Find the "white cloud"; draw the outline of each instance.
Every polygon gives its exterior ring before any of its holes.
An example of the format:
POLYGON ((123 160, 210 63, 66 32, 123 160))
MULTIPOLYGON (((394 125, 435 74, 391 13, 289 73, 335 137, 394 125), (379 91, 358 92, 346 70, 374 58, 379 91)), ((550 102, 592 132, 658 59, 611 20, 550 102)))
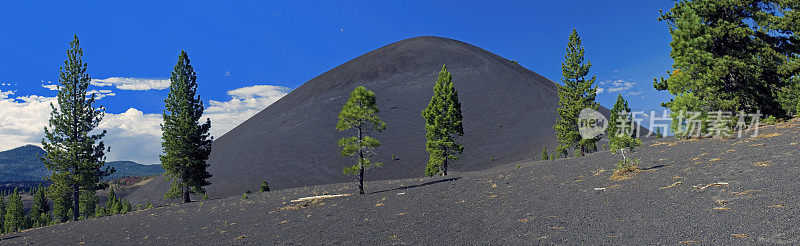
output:
POLYGON ((212 123, 212 135, 216 137, 220 137, 236 126, 243 122, 273 103, 288 93, 290 89, 286 87, 269 85, 254 85, 256 86, 245 87, 228 91, 228 95, 232 96, 231 100, 224 102, 211 100, 210 105, 204 112, 207 117, 211 119, 212 123))
POLYGON ((0 91, 0 99, 5 99, 9 97, 9 96, 14 94, 14 92, 12 91, 5 91, 5 92, 1 90, 0 91))
POLYGON ((0 91, 0 139, 4 139, 0 143, 0 150, 4 150, 21 146, 27 144, 36 144, 40 143, 44 133, 43 129, 49 118, 51 110, 50 103, 56 103, 55 97, 42 97, 34 95, 11 98, 12 92, 6 92, 0 91))
POLYGON ((610 81, 611 85, 612 86, 607 89, 608 92, 617 92, 632 89, 636 83, 634 82, 627 81, 623 80, 616 80, 614 81, 610 81))
POLYGON ((603 88, 602 88, 598 87, 596 91, 598 93, 602 93, 606 90, 603 88))
MULTIPOLYGON (((111 152, 107 154, 108 161, 129 160, 146 164, 154 164, 159 162, 158 157, 161 152, 161 131, 160 126, 162 122, 161 113, 149 114, 145 113, 135 108, 130 108, 125 112, 118 114, 107 113, 97 130, 107 130, 107 135, 103 140, 107 146, 111 146, 111 152)), ((57 104, 56 97, 43 97, 35 95, 12 97, 14 93, 10 91, 0 91, 0 140, 0 151, 17 147, 27 144, 39 145, 44 135, 43 129, 47 125, 51 110, 50 103, 57 104)), ((212 124, 211 134, 218 138, 231 129, 262 110, 288 93, 290 89, 285 87, 266 85, 257 85, 228 91, 231 97, 230 101, 210 101, 210 105, 205 109, 205 117, 211 118, 212 124)), ((104 97, 115 95, 111 90, 95 90, 104 97)))
POLYGON ((641 95, 645 92, 641 90, 638 91, 634 92, 629 92, 628 95, 633 96, 641 95))
POLYGON ((96 98, 96 100, 99 100, 105 97, 111 96, 115 96, 116 95, 113 91, 109 90, 90 90, 86 92, 87 97, 88 97, 93 94, 95 94, 96 98))
POLYGON ((59 86, 55 84, 49 84, 45 85, 42 85, 43 88, 46 88, 50 90, 51 91, 55 91, 59 90, 59 86))
POLYGON ((161 132, 160 125, 162 121, 161 114, 145 114, 140 110, 130 107, 127 111, 119 114, 106 114, 102 122, 98 125, 98 129, 106 130, 107 134, 103 141, 112 149, 107 155, 108 160, 129 160, 145 164, 154 164, 159 163, 158 157, 161 152, 161 132))
POLYGON ((161 90, 169 88, 170 83, 169 79, 150 79, 132 78, 114 77, 104 79, 93 79, 91 82, 92 85, 103 87, 104 86, 113 86, 121 90, 161 90))
MULTIPOLYGON (((86 96, 88 97, 93 94, 95 94, 96 98, 96 100, 99 100, 105 97, 111 96, 115 96, 117 94, 110 90, 90 90, 86 92, 86 96)), ((53 84, 45 84, 47 85, 42 85, 43 88, 46 88, 52 91, 58 91, 59 89, 59 85, 53 84)))

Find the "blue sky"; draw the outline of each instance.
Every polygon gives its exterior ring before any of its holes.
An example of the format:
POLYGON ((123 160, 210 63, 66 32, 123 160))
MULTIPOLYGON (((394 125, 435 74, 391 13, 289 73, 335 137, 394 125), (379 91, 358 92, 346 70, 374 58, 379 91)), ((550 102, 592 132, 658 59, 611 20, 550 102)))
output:
POLYGON ((210 108, 212 120, 218 119, 212 132, 218 136, 313 77, 362 54, 390 43, 415 36, 432 35, 461 40, 520 63, 524 66, 555 81, 559 81, 566 40, 573 27, 582 35, 587 57, 594 65, 590 74, 596 75, 602 92, 597 97, 599 104, 611 108, 618 92, 623 93, 634 110, 661 110, 660 103, 671 98, 669 94, 652 89, 652 78, 664 75, 671 65, 668 28, 665 23, 657 21, 659 9, 668 10, 673 3, 666 1, 336 1, 130 1, 100 1, 8 2, 0 10, 3 37, 0 41, 0 136, 3 140, 0 150, 40 142, 49 111, 49 103, 56 93, 48 88, 58 80, 58 72, 73 34, 79 34, 91 77, 96 80, 92 89, 105 96, 97 102, 107 108, 108 115, 102 127, 112 132, 105 141, 113 147, 108 160, 132 160, 145 163, 156 163, 159 150, 158 125, 165 95, 164 85, 181 49, 187 51, 198 75, 199 93, 210 108))

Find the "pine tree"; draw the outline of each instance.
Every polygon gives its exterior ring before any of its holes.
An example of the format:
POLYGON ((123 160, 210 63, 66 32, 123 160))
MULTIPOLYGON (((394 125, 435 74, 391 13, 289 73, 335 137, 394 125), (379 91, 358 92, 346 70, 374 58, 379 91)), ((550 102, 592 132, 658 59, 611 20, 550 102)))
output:
POLYGON ((543 147, 541 155, 542 160, 548 160, 549 155, 548 155, 547 151, 546 146, 543 146, 543 147))
POLYGON ((566 50, 565 60, 562 64, 562 81, 563 85, 559 85, 558 91, 560 107, 557 109, 559 116, 554 127, 557 132, 557 137, 559 142, 565 149, 572 148, 578 150, 577 156, 582 156, 586 153, 596 150, 596 143, 600 137, 585 139, 581 137, 578 127, 578 118, 581 110, 585 108, 589 108, 597 110, 598 106, 595 102, 596 93, 595 76, 590 79, 586 79, 592 64, 589 60, 584 63, 585 58, 584 56, 585 52, 582 46, 582 42, 576 30, 572 30, 566 50))
POLYGON ((3 191, 1 195, 0 193, 0 233, 1 235, 4 231, 5 233, 4 226, 4 221, 7 208, 7 204, 5 200, 5 191, 3 191))
POLYGON ((426 121, 426 149, 429 154, 429 159, 426 166, 426 175, 431 176, 436 175, 447 176, 448 160, 455 160, 459 159, 464 150, 463 146, 456 141, 458 137, 463 136, 464 132, 462 122, 462 112, 457 90, 455 89, 451 73, 450 74, 444 65, 439 73, 433 89, 434 93, 428 106, 423 110, 422 115, 426 121))
POLYGON ((48 222, 43 215, 49 212, 50 208, 45 195, 46 189, 40 185, 39 185, 34 194, 33 195, 33 204, 28 212, 28 216, 32 222, 31 226, 37 227, 46 225, 49 221, 48 222))
POLYGON ((73 198, 72 194, 71 187, 65 184, 58 184, 54 183, 47 187, 47 194, 53 202, 53 210, 52 214, 55 221, 60 222, 65 222, 69 220, 72 216, 72 212, 68 212, 71 210, 73 203, 73 198))
POLYGON ((627 139, 620 139, 624 135, 630 138, 635 138, 635 134, 636 134, 632 119, 631 110, 628 105, 628 102, 619 93, 616 102, 612 108, 609 121, 609 125, 607 129, 607 134, 611 143, 612 148, 616 146, 628 147, 624 143, 628 143, 627 139))
POLYGON ((122 206, 122 210, 121 208, 120 214, 125 214, 132 211, 132 207, 130 203, 126 200, 128 199, 123 199, 120 203, 122 206))
POLYGON ((356 136, 339 139, 338 143, 341 149, 341 154, 346 157, 352 157, 357 155, 357 160, 355 165, 343 169, 344 174, 358 174, 359 178, 359 194, 364 194, 363 183, 365 170, 373 166, 377 167, 382 166, 382 163, 373 163, 368 157, 374 155, 373 149, 380 146, 380 142, 376 139, 366 135, 367 132, 380 132, 386 129, 386 124, 375 114, 379 112, 374 92, 367 90, 364 86, 359 86, 351 93, 350 97, 339 114, 339 120, 336 127, 337 131, 342 131, 354 129, 358 132, 356 136))
POLYGON ((95 208, 99 202, 99 198, 94 191, 82 191, 80 196, 79 211, 80 217, 84 218, 92 218, 96 214, 95 208))
POLYGON ((610 116, 609 122, 607 130, 607 135, 610 138, 616 135, 619 130, 619 125, 621 120, 629 123, 630 118, 620 119, 620 117, 627 117, 631 110, 630 109, 626 100, 622 97, 621 93, 619 93, 615 103, 611 111, 610 116))
MULTIPOLYGON (((108 167, 104 168, 106 148, 101 140, 106 134, 105 130, 98 134, 92 134, 104 116, 104 109, 95 107, 95 94, 87 95, 87 90, 91 80, 87 72, 87 64, 82 61, 83 52, 79 42, 76 34, 70 44, 70 48, 67 52, 67 59, 64 66, 60 68, 59 91, 57 95, 58 107, 51 104, 52 113, 49 122, 49 127, 45 127, 45 137, 42 141, 43 148, 46 152, 42 159, 46 167, 53 172, 49 178, 55 185, 70 187, 72 197, 73 219, 78 220, 79 196, 81 190, 93 191, 105 188, 105 183, 101 182, 102 178, 111 174, 115 171, 108 167)), ((67 192, 58 194, 68 196, 67 192)))
POLYGON ((24 219, 25 215, 21 198, 16 188, 13 193, 10 197, 6 210, 4 221, 4 226, 5 232, 15 232, 24 229, 24 219))
POLYGON ((207 171, 208 165, 207 160, 209 156, 213 139, 208 132, 211 126, 210 118, 203 124, 199 123, 204 111, 203 101, 196 94, 197 90, 196 75, 186 52, 182 50, 170 78, 170 91, 165 102, 165 109, 163 113, 163 123, 161 127, 163 132, 162 141, 163 154, 160 158, 162 166, 165 170, 165 177, 171 181, 171 189, 165 194, 165 198, 176 198, 182 196, 184 204, 191 202, 189 193, 198 194, 205 194, 204 186, 210 185, 209 179, 212 175, 207 171))
MULTIPOLYGON (((800 4, 796 1, 766 0, 733 0, 727 1, 705 0, 692 1, 676 1, 672 9, 659 17, 659 21, 666 21, 672 38, 670 54, 674 61, 668 79, 654 80, 654 88, 667 91, 676 97, 661 105, 669 108, 675 113, 680 110, 705 111, 726 111, 754 113, 758 111, 764 114, 782 117, 789 111, 796 111, 796 98, 790 98, 796 88, 792 81, 800 72, 800 35, 800 30, 797 26, 797 17, 800 13, 800 4), (792 99, 781 102, 781 98, 774 96, 783 93, 787 93, 783 99, 792 99)), ((679 119, 673 115, 674 121, 679 119)))

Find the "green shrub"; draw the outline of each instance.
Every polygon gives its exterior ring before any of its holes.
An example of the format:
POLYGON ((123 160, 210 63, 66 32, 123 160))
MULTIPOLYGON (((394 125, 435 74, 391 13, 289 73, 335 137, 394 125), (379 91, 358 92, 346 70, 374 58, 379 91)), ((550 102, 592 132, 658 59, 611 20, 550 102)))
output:
POLYGON ((637 170, 638 170, 638 165, 640 161, 637 159, 624 159, 617 162, 613 171, 616 173, 622 173, 631 172, 637 170))
POLYGON ((249 197, 248 198, 248 193, 244 193, 242 196, 242 199, 248 199, 249 197))
POLYGON ((263 181, 259 190, 259 192, 266 192, 270 191, 270 189, 269 185, 267 181, 263 181))
POLYGON ((760 121, 766 125, 773 125, 779 122, 779 120, 775 117, 771 115, 770 115, 762 120, 760 121))

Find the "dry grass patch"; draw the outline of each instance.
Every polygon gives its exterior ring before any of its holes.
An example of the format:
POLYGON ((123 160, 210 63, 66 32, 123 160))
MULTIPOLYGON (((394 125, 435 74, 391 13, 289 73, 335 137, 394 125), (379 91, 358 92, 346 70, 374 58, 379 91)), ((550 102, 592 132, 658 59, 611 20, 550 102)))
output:
POLYGON ((637 174, 642 171, 637 165, 633 165, 625 169, 615 170, 613 173, 609 178, 610 180, 617 181, 626 180, 632 178, 637 174))
POLYGON ((676 182, 668 186, 658 188, 661 189, 666 189, 674 187, 678 185, 684 184, 682 183, 684 182, 679 181, 677 182, 676 182))
POLYGON ((712 183, 705 185, 697 185, 693 186, 693 188, 703 190, 710 187, 716 187, 729 185, 729 182, 714 182, 716 183, 712 183))
POLYGON ((304 201, 287 206, 279 208, 278 211, 292 211, 301 209, 316 205, 321 205, 321 199, 313 199, 311 200, 304 200, 304 201))
POLYGON ((769 161, 760 161, 762 162, 757 162, 752 166, 763 167, 767 167, 771 166, 771 162, 769 161))
POLYGON ((751 140, 767 138, 769 138, 783 135, 780 133, 769 133, 771 134, 761 135, 757 135, 759 136, 748 138, 751 140))
POLYGON ((674 146, 680 143, 687 142, 692 142, 700 140, 696 138, 691 138, 689 139, 685 139, 673 142, 668 144, 668 146, 674 146))

